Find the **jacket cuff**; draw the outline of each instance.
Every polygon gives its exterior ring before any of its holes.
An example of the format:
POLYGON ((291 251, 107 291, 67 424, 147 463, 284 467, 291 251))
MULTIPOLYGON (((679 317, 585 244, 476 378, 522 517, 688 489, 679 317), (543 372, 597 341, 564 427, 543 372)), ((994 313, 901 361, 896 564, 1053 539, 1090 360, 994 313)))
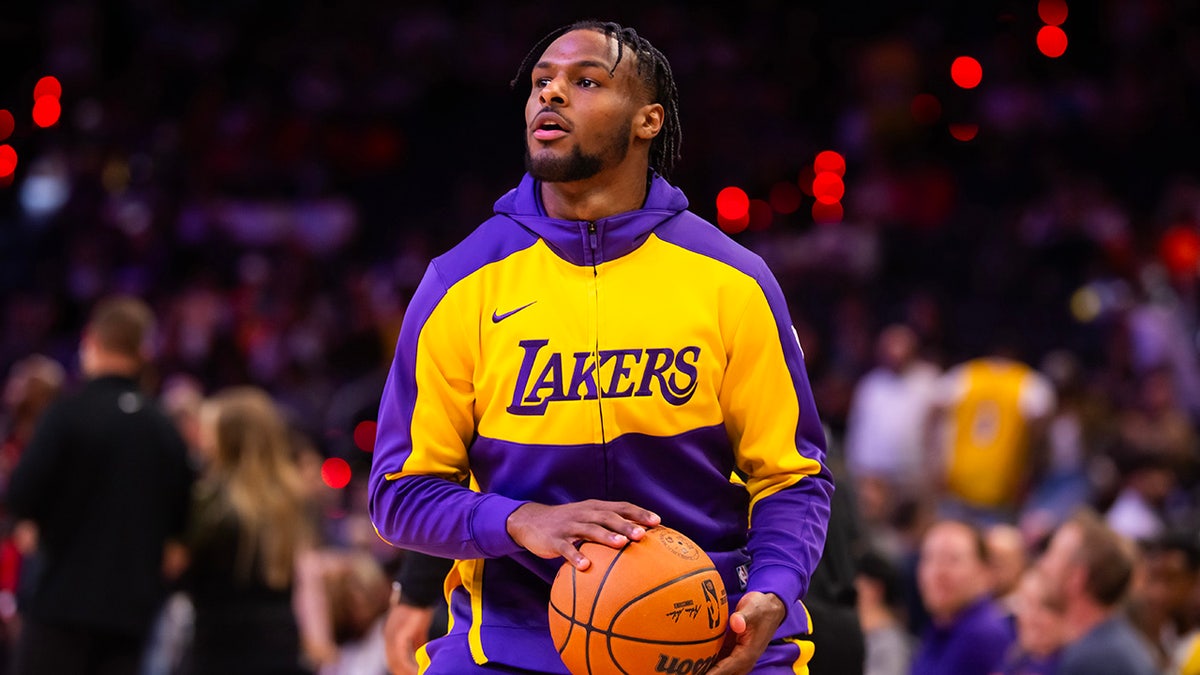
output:
POLYGON ((751 569, 747 584, 747 592, 752 591, 775 594, 783 603, 789 615, 793 612, 804 591, 803 585, 795 569, 780 565, 772 565, 756 569, 751 569))
POLYGON ((471 537, 475 544, 486 557, 500 557, 512 555, 524 550, 507 532, 506 522, 509 515, 526 502, 512 499, 496 494, 486 494, 478 503, 473 510, 471 517, 471 537))

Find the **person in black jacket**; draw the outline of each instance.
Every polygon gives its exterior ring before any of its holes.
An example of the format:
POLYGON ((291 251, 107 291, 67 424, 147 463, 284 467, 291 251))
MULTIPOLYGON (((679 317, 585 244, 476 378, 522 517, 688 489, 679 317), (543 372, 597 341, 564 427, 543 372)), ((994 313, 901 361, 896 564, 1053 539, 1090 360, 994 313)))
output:
POLYGON ((184 531, 192 479, 184 443, 170 419, 140 389, 136 380, 147 360, 153 314, 140 299, 117 296, 98 303, 85 329, 79 352, 85 386, 48 408, 14 471, 7 496, 12 514, 32 520, 38 528, 41 563, 25 606, 21 607, 24 621, 16 652, 16 671, 23 675, 89 673, 136 673, 148 631, 164 597, 164 550, 169 540, 184 531))

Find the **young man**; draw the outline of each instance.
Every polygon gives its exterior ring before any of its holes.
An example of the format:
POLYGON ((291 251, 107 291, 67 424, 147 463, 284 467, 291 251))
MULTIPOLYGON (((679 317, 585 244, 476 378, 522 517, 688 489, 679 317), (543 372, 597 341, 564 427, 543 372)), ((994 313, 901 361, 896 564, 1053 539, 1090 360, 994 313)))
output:
POLYGON ((761 260, 688 211, 686 197, 663 178, 678 155, 679 132, 675 86, 665 57, 631 29, 591 21, 559 29, 533 48, 515 84, 530 87, 525 113, 528 175, 496 204, 496 214, 453 250, 433 261, 408 308, 381 406, 371 485, 371 515, 381 536, 395 545, 458 560, 447 579, 450 633, 427 644, 417 656, 425 673, 512 672, 565 673, 546 626, 550 583, 564 559, 581 570, 590 564, 576 546, 586 540, 618 548, 660 523, 683 531, 713 556, 729 593, 732 649, 708 673, 801 673, 812 651, 807 613, 799 602, 823 548, 833 485, 824 462, 824 438, 781 290, 761 260))

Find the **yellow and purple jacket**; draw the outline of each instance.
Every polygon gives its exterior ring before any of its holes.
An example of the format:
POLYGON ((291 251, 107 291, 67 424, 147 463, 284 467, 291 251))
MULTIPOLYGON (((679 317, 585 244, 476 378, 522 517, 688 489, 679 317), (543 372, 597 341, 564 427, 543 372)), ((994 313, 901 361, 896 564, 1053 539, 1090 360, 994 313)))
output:
POLYGON ((732 608, 745 590, 772 592, 793 605, 778 636, 807 633, 809 619, 799 603, 822 552, 834 483, 824 464, 825 443, 798 342, 780 288, 763 261, 693 213, 681 191, 654 175, 643 208, 591 222, 559 221, 544 214, 538 182, 526 175, 520 185, 496 202, 496 214, 450 251, 432 261, 407 310, 379 411, 378 434, 370 480, 370 509, 377 532, 393 545, 458 560, 446 581, 452 633, 467 633, 475 660, 563 673, 547 627, 548 588, 563 560, 541 560, 515 543, 505 529, 508 515, 526 501, 557 504, 590 499, 626 501, 651 510, 705 548, 721 571, 732 608))

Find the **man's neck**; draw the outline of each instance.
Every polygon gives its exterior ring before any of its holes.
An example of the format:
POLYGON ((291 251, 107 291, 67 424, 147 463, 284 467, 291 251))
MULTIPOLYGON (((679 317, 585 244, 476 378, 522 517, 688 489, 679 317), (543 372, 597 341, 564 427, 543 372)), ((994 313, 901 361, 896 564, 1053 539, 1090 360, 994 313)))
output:
POLYGON ((1111 618, 1115 613, 1116 609, 1103 607, 1090 602, 1083 602, 1067 608, 1064 618, 1067 641, 1074 642, 1091 632, 1095 627, 1111 618))
POLYGON ((645 201, 648 191, 648 183, 645 170, 639 172, 624 170, 615 175, 603 173, 586 180, 569 182, 541 183, 541 198, 548 216, 558 219, 582 221, 592 221, 641 208, 645 201))

